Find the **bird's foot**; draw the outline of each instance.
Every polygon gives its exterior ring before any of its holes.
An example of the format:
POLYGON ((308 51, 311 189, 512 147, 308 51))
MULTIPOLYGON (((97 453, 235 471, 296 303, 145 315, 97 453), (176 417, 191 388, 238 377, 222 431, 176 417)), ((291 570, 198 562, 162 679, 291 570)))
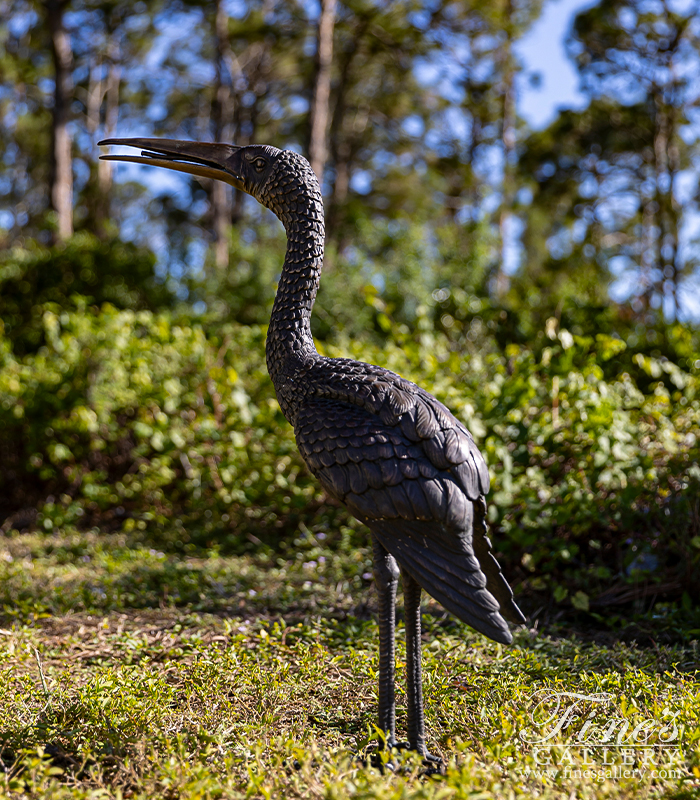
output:
POLYGON ((409 742, 395 743, 396 749, 417 752, 422 758, 422 764, 423 768, 420 773, 422 776, 439 775, 446 775, 446 766, 443 759, 428 752, 424 745, 421 747, 412 747, 409 742))
POLYGON ((420 775, 424 776, 439 775, 446 775, 446 769, 444 761, 438 756, 432 755, 424 747, 422 752, 412 747, 408 741, 397 741, 393 739, 387 739, 385 746, 370 756, 370 765, 383 772, 385 769, 395 773, 400 767, 400 763, 392 757, 392 751, 400 752, 417 752, 422 758, 422 768, 420 775))
POLYGON ((369 755, 369 764, 374 768, 383 773, 386 769, 393 773, 398 769, 399 765, 395 758, 393 757, 394 753, 409 749, 409 742, 397 742, 393 737, 386 739, 378 749, 369 755))
POLYGON ((423 768, 421 775, 431 776, 432 775, 446 775, 446 765, 442 758, 429 753, 426 750, 423 754, 423 768))

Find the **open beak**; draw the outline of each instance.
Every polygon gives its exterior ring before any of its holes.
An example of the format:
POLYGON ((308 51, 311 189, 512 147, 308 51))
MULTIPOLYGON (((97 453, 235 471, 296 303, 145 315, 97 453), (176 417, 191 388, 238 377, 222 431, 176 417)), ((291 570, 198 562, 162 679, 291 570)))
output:
POLYGON ((233 156, 240 148, 234 145, 215 143, 194 142, 177 140, 142 138, 111 138, 100 141, 98 145, 121 145, 142 148, 140 156, 122 155, 101 155, 101 160, 128 162, 153 165, 201 177, 223 181, 239 189, 243 189, 242 178, 229 170, 229 165, 233 156))

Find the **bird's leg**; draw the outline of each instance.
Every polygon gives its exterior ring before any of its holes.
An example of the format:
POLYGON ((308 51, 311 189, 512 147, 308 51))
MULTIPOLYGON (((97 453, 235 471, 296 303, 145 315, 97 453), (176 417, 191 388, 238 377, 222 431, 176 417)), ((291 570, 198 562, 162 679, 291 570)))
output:
POLYGON ((406 639, 407 701, 407 718, 409 747, 421 755, 430 772, 443 772, 442 760, 427 751, 425 740, 425 726, 422 690, 421 649, 421 586, 403 569, 401 573, 404 596, 406 639))
POLYGON ((393 556, 373 537, 374 577, 379 599, 378 621, 380 646, 379 651, 379 692, 378 701, 379 711, 378 726, 385 734, 387 748, 395 746, 395 611, 399 569, 393 556))
POLYGON ((421 653, 421 613, 420 609, 421 587, 408 573, 402 570, 402 578, 404 597, 406 640, 407 699, 407 717, 409 746, 421 755, 426 755, 424 714, 422 692, 421 653))

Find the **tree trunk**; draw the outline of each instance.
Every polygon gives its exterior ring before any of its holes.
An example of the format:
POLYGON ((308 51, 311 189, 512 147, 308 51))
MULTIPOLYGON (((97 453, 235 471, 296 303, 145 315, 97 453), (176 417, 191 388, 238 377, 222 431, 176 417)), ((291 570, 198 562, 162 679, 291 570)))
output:
POLYGON ((336 235, 342 214, 342 209, 348 196, 352 148, 347 132, 344 128, 347 104, 346 100, 350 87, 350 81, 360 44, 372 19, 371 15, 363 18, 355 30, 351 46, 341 54, 338 65, 339 79, 334 95, 334 106, 329 133, 329 150, 334 167, 335 175, 328 211, 326 229, 328 238, 334 239, 338 249, 342 249, 343 244, 336 235))
POLYGON ((336 0, 322 0, 317 35, 316 70, 310 113, 309 158, 312 168, 322 183, 327 154, 327 143, 333 48, 333 39, 336 10, 336 0))
MULTIPOLYGON (((103 138, 110 138, 116 135, 118 117, 121 76, 120 49, 112 37, 108 50, 106 62, 91 70, 90 85, 88 93, 88 130, 94 142, 100 124, 102 104, 105 103, 103 138), (91 72, 106 69, 106 76, 94 81, 91 72)), ((97 179, 96 196, 93 211, 96 232, 100 235, 108 235, 111 215, 111 192, 113 172, 113 165, 111 161, 97 160, 97 179)))
POLYGON ((101 106, 104 95, 104 89, 102 77, 102 65, 100 61, 91 61, 89 69, 86 108, 86 125, 88 133, 93 140, 96 136, 100 121, 100 114, 101 106))
POLYGON ((509 232, 514 196, 514 156, 516 140, 516 109, 515 66, 513 58, 511 33, 508 27, 508 23, 512 15, 512 4, 509 0, 506 4, 506 39, 504 43, 501 67, 503 88, 502 109, 502 134, 503 174, 501 192, 501 204, 499 216, 500 256, 496 277, 496 297, 502 299, 508 288, 509 280, 504 268, 507 258, 508 249, 511 245, 509 232))
POLYGON ((656 125, 654 144, 656 190, 655 194, 658 210, 657 219, 660 230, 658 251, 659 255, 658 267, 661 274, 658 284, 647 286, 647 291, 657 293, 665 300, 662 305, 662 313, 668 313, 672 319, 676 319, 678 308, 678 285, 680 278, 680 271, 678 263, 678 248, 680 211, 673 192, 675 178, 680 168, 677 137, 676 109, 666 101, 661 90, 654 93, 656 125))
POLYGON ((71 101, 73 93, 72 66, 73 61, 70 38, 64 26, 63 16, 66 4, 63 0, 47 0, 46 5, 55 75, 50 186, 50 198, 51 208, 57 213, 57 239, 64 240, 73 234, 73 188, 71 144, 68 128, 71 101))
MULTIPOLYGON (((105 100, 104 134, 106 138, 114 137, 116 133, 119 108, 119 100, 121 77, 121 68, 118 47, 110 48, 107 73, 105 100)), ((108 196, 112 183, 113 163, 108 161, 98 161, 98 187, 101 196, 108 196)), ((109 209, 109 203, 104 207, 109 209)))
MULTIPOLYGON (((216 0, 215 32, 216 44, 216 87, 214 125, 214 140, 220 142, 232 142, 233 101, 231 82, 233 78, 229 71, 228 65, 231 60, 230 46, 228 39, 228 17, 222 0, 216 0)), ((229 188, 221 181, 214 181, 212 187, 212 206, 215 237, 214 253, 216 268, 224 271, 229 265, 229 229, 231 222, 231 201, 229 188)))

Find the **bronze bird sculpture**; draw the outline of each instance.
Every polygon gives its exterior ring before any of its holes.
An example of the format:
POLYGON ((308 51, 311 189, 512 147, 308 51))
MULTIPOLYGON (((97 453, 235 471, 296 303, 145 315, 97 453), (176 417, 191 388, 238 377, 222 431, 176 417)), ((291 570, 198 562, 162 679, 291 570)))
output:
POLYGON ((381 367, 346 359, 331 359, 318 354, 310 331, 310 317, 320 279, 324 250, 324 213, 320 185, 308 162, 299 154, 265 145, 242 146, 147 138, 107 139, 100 145, 126 145, 143 149, 140 156, 109 155, 103 158, 158 166, 225 182, 252 196, 281 220, 288 236, 286 255, 272 312, 266 344, 267 366, 284 416, 292 424, 301 457, 329 495, 343 503, 372 533, 375 581, 379 597, 379 727, 384 733, 387 747, 395 747, 395 604, 399 574, 403 582, 407 647, 407 710, 409 747, 419 753, 428 765, 441 763, 426 750, 421 673, 421 588, 468 625, 499 643, 513 641, 506 621, 522 624, 525 620, 493 555, 487 533, 485 493, 489 490, 489 474, 484 460, 467 429, 443 404, 417 385, 381 367))

